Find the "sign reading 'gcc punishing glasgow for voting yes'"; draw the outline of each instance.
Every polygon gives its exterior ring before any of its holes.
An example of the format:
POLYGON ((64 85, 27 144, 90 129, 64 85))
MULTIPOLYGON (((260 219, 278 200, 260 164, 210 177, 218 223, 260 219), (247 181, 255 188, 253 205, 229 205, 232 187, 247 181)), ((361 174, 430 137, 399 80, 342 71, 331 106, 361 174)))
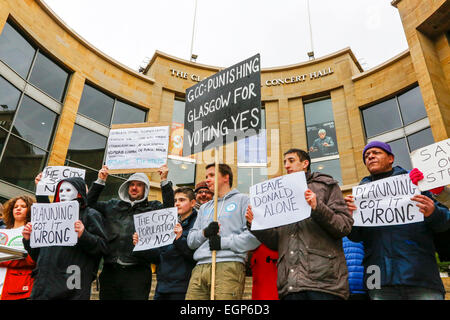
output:
POLYGON ((260 64, 260 55, 258 54, 252 57, 219 72, 191 87, 186 90, 186 104, 184 124, 185 134, 183 149, 183 157, 227 144, 244 137, 257 134, 261 127, 261 87, 260 64))

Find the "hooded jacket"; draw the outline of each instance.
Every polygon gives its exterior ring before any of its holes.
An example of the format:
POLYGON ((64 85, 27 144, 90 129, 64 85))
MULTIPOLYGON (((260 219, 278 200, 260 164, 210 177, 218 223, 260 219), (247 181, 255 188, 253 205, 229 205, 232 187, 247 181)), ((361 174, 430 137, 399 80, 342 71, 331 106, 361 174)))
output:
POLYGON ((342 245, 342 238, 350 233, 353 224, 353 220, 349 213, 338 183, 331 176, 317 172, 307 172, 306 176, 308 188, 316 194, 317 200, 317 208, 311 211, 311 217, 298 222, 270 229, 252 231, 260 241, 273 250, 277 250, 279 255, 278 264, 278 275, 277 284, 279 297, 282 298, 288 294, 303 291, 316 291, 333 294, 347 300, 349 295, 348 274, 347 267, 342 245))
MULTIPOLYGON (((223 197, 217 199, 217 208, 218 222, 220 226, 219 234, 221 237, 221 250, 216 251, 216 262, 235 261, 245 263, 248 251, 253 250, 259 246, 260 242, 249 231, 246 224, 245 214, 249 201, 248 196, 240 193, 234 188, 223 197)), ((188 236, 187 241, 188 246, 195 251, 194 258, 198 264, 212 263, 212 253, 209 247, 209 240, 203 234, 203 229, 207 227, 213 220, 214 216, 214 200, 211 200, 201 206, 195 223, 188 236)))
POLYGON ((164 207, 159 200, 148 201, 148 197, 150 186, 150 182, 146 174, 142 173, 136 173, 132 175, 120 186, 118 191, 119 199, 112 199, 108 201, 97 201, 101 193, 105 186, 96 182, 94 182, 89 191, 88 196, 88 203, 102 214, 105 224, 109 250, 104 257, 105 264, 116 263, 123 265, 135 265, 139 264, 148 266, 151 261, 145 260, 132 254, 134 247, 132 237, 135 231, 134 220, 134 214, 157 210, 174 206, 174 199, 172 185, 170 182, 162 186, 164 207), (128 186, 131 181, 142 181, 145 185, 145 190, 143 198, 135 201, 131 201, 128 194, 128 186))
MULTIPOLYGON (((355 242, 363 241, 365 249, 363 264, 365 268, 372 265, 379 266, 381 273, 381 287, 398 285, 423 287, 445 292, 439 272, 435 256, 435 246, 433 242, 433 233, 448 230, 450 223, 450 212, 446 207, 434 200, 435 210, 429 217, 425 217, 424 221, 410 224, 372 227, 353 227, 352 231, 348 238, 355 242)), ((409 173, 397 165, 386 177, 409 173)), ((378 179, 373 176, 367 176, 361 180, 360 184, 367 184, 378 179)), ((421 193, 432 199, 431 193, 427 191, 421 193)), ((367 279, 370 274, 365 274, 364 283, 366 283, 367 279)))
POLYGON ((77 177, 63 180, 58 183, 54 197, 56 202, 59 198, 59 188, 62 182, 68 182, 72 184, 78 192, 78 197, 77 199, 80 204, 79 219, 83 224, 85 229, 75 246, 58 246, 35 248, 30 248, 30 240, 23 239, 24 246, 31 257, 36 263, 36 269, 32 272, 35 279, 32 291, 30 298, 37 300, 61 299, 68 300, 90 300, 91 285, 97 274, 100 260, 103 254, 107 252, 106 234, 104 228, 103 221, 99 212, 87 206, 86 186, 83 179, 77 177), (70 277, 76 275, 76 271, 72 266, 79 266, 80 288, 69 289, 67 284, 70 277))

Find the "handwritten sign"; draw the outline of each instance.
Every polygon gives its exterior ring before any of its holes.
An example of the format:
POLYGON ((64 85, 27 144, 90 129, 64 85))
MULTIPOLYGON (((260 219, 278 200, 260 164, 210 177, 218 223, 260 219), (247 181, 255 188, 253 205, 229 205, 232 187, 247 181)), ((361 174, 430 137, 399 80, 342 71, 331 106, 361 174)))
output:
POLYGON ((186 90, 186 102, 185 107, 183 156, 187 156, 230 143, 245 137, 257 134, 261 127, 261 86, 260 55, 258 54, 237 64, 223 70, 207 78, 186 90))
POLYGON ((409 200, 415 195, 420 194, 419 189, 411 181, 408 174, 404 174, 383 179, 366 184, 353 187, 352 191, 357 209, 353 214, 354 226, 371 227, 389 225, 397 225, 414 223, 423 221, 424 217, 414 201, 409 200))
POLYGON ((36 203, 31 206, 31 217, 32 229, 30 242, 30 246, 33 248, 39 247, 60 246, 73 246, 77 243, 78 237, 74 225, 79 218, 79 203, 76 201, 66 201, 68 202, 44 203, 36 203))
POLYGON ((411 153, 411 160, 414 167, 419 169, 423 173, 424 177, 418 184, 420 190, 423 191, 450 184, 450 138, 416 150, 411 153))
POLYGON ((134 215, 134 219, 135 229, 138 235, 139 241, 137 245, 135 246, 134 251, 139 251, 146 250, 172 244, 176 236, 174 232, 174 228, 178 221, 177 208, 167 208, 134 215))
POLYGON ((47 166, 42 172, 42 177, 40 181, 36 187, 36 195, 55 195, 56 187, 59 181, 72 177, 80 177, 84 179, 86 170, 82 169, 65 166, 47 166))
POLYGON ((311 213, 311 207, 307 204, 304 194, 307 188, 306 178, 304 172, 297 172, 276 178, 251 186, 250 191, 250 202, 254 216, 251 229, 256 230, 266 229, 297 222, 309 217, 311 213))
POLYGON ((105 164, 112 170, 125 170, 140 169, 154 169, 158 168, 162 165, 166 164, 167 160, 169 137, 169 126, 159 126, 157 127, 119 128, 110 130, 107 146, 107 154, 105 164))

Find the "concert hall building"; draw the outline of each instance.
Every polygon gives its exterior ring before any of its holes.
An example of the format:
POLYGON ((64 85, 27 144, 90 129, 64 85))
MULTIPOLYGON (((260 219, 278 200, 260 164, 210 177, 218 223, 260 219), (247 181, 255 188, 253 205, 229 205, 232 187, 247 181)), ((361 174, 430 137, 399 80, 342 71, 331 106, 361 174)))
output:
MULTIPOLYGON (((104 161, 109 132, 113 124, 134 123, 155 123, 169 126, 171 134, 169 150, 169 178, 177 186, 192 185, 204 179, 205 164, 214 160, 210 151, 187 158, 182 156, 183 125, 186 89, 228 66, 210 66, 186 60, 157 51, 144 69, 135 71, 101 52, 73 31, 41 0, 0 0, 0 202, 24 193, 34 194, 34 177, 47 165, 67 165, 86 169, 86 180, 90 185, 104 161)), ((395 164, 411 170, 409 153, 421 147, 450 137, 450 2, 445 0, 395 0, 391 4, 396 7, 401 18, 409 49, 369 70, 364 70, 349 48, 297 64, 261 69, 262 131, 257 135, 222 148, 234 172, 234 187, 247 194, 250 185, 286 173, 283 164, 283 153, 292 147, 311 150, 312 169, 330 174, 338 180, 345 194, 368 173, 362 161, 362 152, 364 145, 374 139, 389 142, 396 156, 395 164), (317 143, 321 135, 327 138, 328 148, 317 143)), ((128 175, 110 175, 103 198, 117 197, 118 186, 128 175)), ((159 175, 153 172, 150 199, 161 199, 159 175)))

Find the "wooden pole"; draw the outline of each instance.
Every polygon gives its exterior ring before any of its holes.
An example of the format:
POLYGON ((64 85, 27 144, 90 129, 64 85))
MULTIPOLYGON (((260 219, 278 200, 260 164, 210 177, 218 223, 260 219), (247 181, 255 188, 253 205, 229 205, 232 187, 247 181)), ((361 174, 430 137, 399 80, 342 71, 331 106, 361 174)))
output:
MULTIPOLYGON (((215 175, 214 182, 215 180, 214 187, 214 221, 218 220, 217 206, 218 196, 218 184, 219 164, 219 160, 218 151, 219 151, 218 147, 215 147, 215 175)), ((216 250, 212 251, 211 279, 211 283, 210 298, 211 300, 215 300, 215 288, 216 254, 216 250)))

